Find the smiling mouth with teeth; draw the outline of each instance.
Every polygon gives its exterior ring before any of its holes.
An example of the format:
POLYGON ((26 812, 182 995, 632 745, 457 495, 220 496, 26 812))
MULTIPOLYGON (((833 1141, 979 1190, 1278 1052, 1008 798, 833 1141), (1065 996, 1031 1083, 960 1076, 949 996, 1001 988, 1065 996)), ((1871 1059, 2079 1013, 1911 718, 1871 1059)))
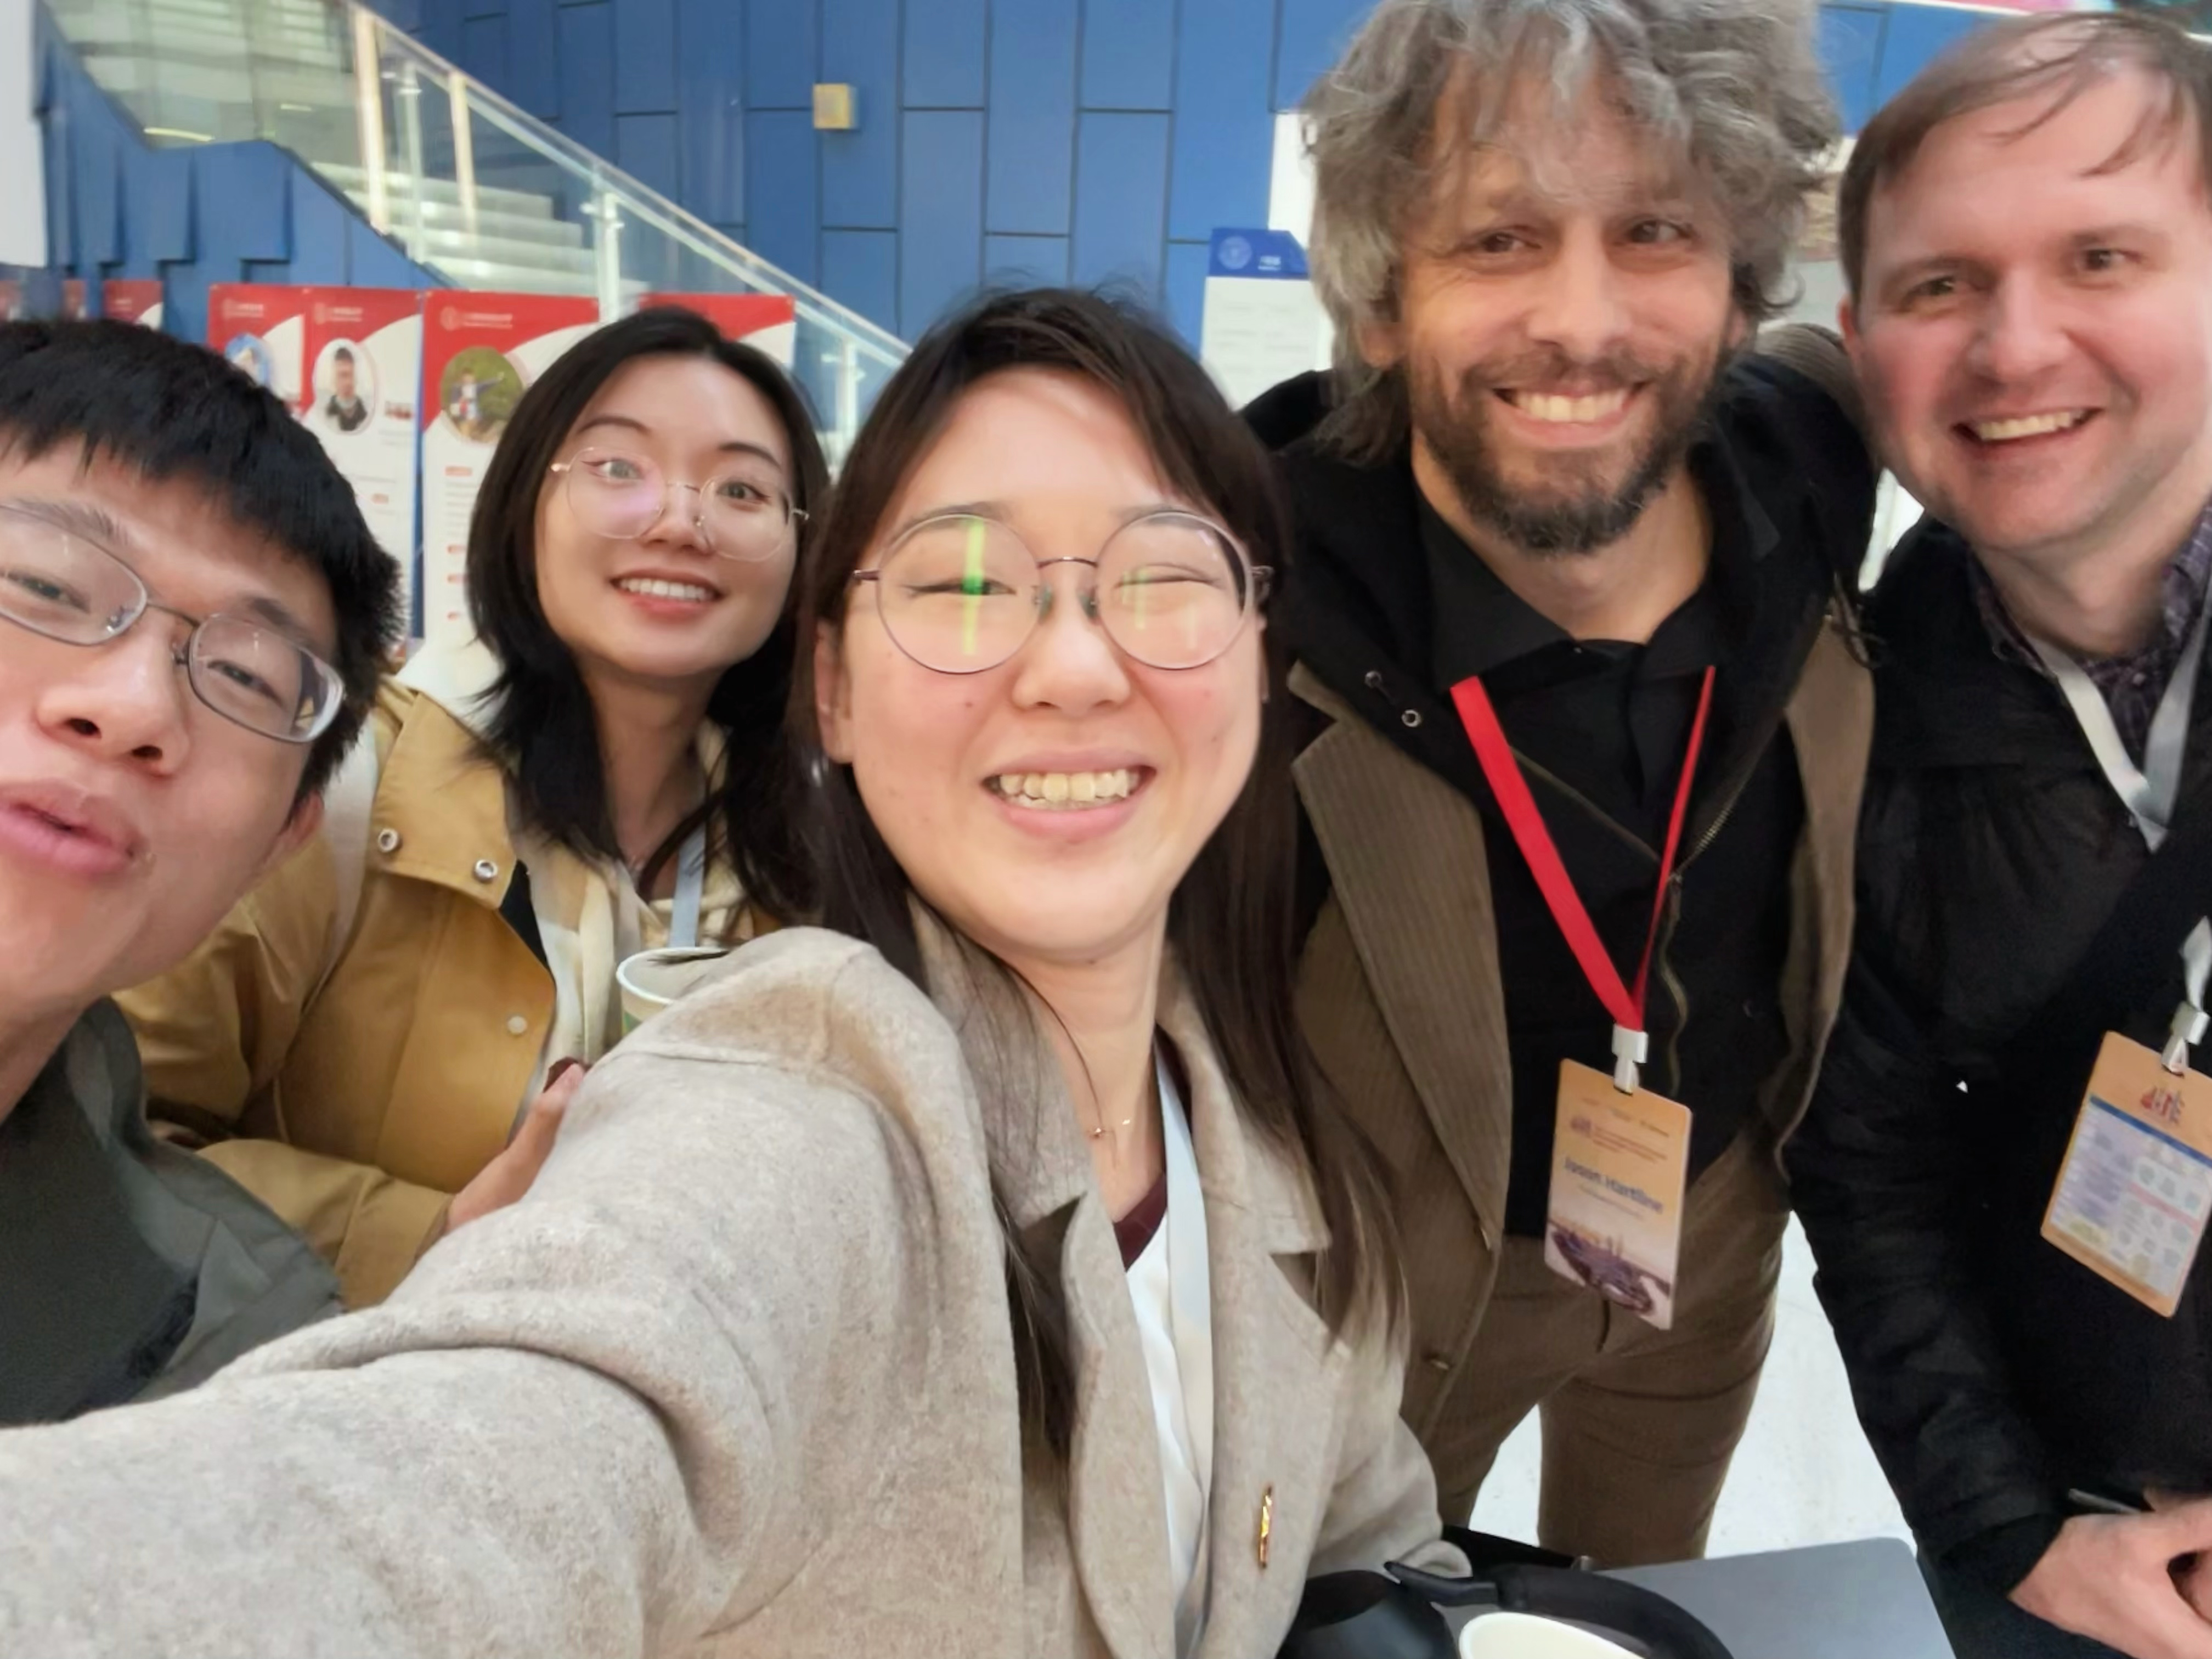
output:
POLYGON ((614 584, 619 590, 641 597, 704 604, 712 602, 719 596, 714 590, 703 585, 648 578, 623 578, 614 584))
POLYGON ((1574 397, 1527 391, 1500 391, 1498 395, 1523 414, 1539 422, 1554 424, 1592 423, 1609 418, 1624 408, 1630 394, 1628 388, 1616 388, 1600 393, 1574 397))
POLYGON ((1116 804, 1131 795, 1146 775, 1139 770, 1123 769, 1101 772, 1005 774, 990 778, 988 787, 1012 805, 1036 811, 1081 810, 1116 804))
POLYGON ((1984 444, 2002 444, 2069 430, 2085 422, 2094 411, 2085 410, 2068 410, 2001 419, 1964 422, 1965 428, 1977 440, 1984 444))

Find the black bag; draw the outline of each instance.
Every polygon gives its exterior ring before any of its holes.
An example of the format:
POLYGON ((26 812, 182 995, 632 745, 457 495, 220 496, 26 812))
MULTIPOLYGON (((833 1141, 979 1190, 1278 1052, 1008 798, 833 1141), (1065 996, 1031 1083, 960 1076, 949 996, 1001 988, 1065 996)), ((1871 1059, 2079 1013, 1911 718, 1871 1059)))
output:
POLYGON ((1445 1536, 1480 1565, 1464 1579, 1448 1578, 1391 1562, 1382 1573, 1357 1571, 1326 1575, 1310 1582, 1279 1659, 1455 1659, 1457 1645, 1439 1607, 1483 1607, 1566 1620, 1639 1646, 1653 1659, 1732 1659, 1726 1647, 1703 1624, 1666 1598, 1638 1586, 1565 1566, 1535 1565, 1527 1558, 1538 1553, 1507 1547, 1522 1559, 1498 1563, 1499 1541, 1449 1527, 1445 1536))

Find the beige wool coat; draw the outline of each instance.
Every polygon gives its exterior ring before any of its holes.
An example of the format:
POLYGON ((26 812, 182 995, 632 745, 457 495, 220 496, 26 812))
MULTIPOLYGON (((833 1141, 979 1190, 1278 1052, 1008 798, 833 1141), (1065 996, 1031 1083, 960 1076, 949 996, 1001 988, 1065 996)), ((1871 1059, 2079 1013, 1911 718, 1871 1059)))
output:
MULTIPOLYGON (((627 1656, 1087 1656, 1166 1659, 1174 1641, 1164 1498, 1149 1389, 1118 1249, 1064 1090, 1034 1067, 968 1065, 987 1020, 941 951, 932 957, 944 1012, 866 945, 802 929, 748 946, 711 987, 652 1022, 593 1071, 532 1195, 440 1243, 387 1304, 266 1348, 184 1399, 0 1437, 0 1652, 42 1655, 627 1656), (1024 1456, 999 1232, 986 1172, 996 1169, 1017 1224, 1058 1226, 1077 1370, 1075 1440, 1064 1484, 1024 1456)), ((1448 1571, 1427 1463, 1396 1414, 1402 1361, 1376 1341, 1357 1352, 1332 1338, 1303 1288, 1324 1232, 1308 1181, 1245 1131, 1189 996, 1169 973, 1159 1020, 1182 1054, 1208 1224, 1217 1398, 1206 1656, 1265 1659, 1279 1646, 1309 1574, 1403 1557, 1448 1571)))

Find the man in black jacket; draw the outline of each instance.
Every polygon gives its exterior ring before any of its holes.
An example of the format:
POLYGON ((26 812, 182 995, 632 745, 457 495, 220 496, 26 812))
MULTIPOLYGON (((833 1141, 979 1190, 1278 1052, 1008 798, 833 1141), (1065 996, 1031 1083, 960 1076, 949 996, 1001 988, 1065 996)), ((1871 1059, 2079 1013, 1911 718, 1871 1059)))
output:
POLYGON ((1770 1342, 1784 1210, 1775 1151, 1802 1112, 1847 962, 1851 852, 1872 703, 1837 597, 1868 538, 1874 472, 1851 422, 1841 350, 1800 333, 1784 356, 1742 349, 1755 322, 1777 309, 1806 188, 1834 131, 1802 0, 1385 0, 1315 98, 1315 272, 1338 326, 1340 370, 1278 388, 1249 413, 1282 455, 1300 536, 1284 614, 1311 734, 1296 769, 1310 853, 1299 995, 1305 1033, 1390 1169, 1409 1274, 1414 1340, 1406 1413, 1435 1464, 1446 1520, 1464 1522, 1502 1441, 1534 1409, 1545 1430, 1541 1539, 1620 1565, 1698 1554, 1770 1342), (1461 717, 1479 687, 1535 805, 1517 832, 1461 717), (1579 954, 1518 839, 1537 818, 1589 924, 1579 954), (1650 1165, 1614 1189, 1577 1172, 1605 1146, 1650 1165), (1647 1243, 1635 1208, 1657 1209, 1680 1249, 1647 1243), (1562 1091, 1596 1078, 1598 1105, 1563 1110, 1562 1091), (1640 1059, 1641 1097, 1617 1089, 1622 1049, 1640 1059), (1608 1116, 1638 1099, 1632 1151, 1608 1116))
POLYGON ((1885 452, 1931 515, 1897 552, 1870 611, 1880 714, 1860 850, 1858 931, 1850 989, 1816 1103, 1787 1160, 1863 1423, 1913 1525, 1961 1654, 2212 1659, 2211 1501, 2212 1434, 2212 1268, 2194 1243, 2212 1200, 2212 1097, 2160 1067, 2185 1059, 2204 970, 2185 975, 2183 945, 2212 908, 2212 701, 2200 690, 2212 526, 2212 58, 2164 24, 2112 16, 2032 21, 1987 29, 1929 70, 1861 134, 1841 193, 1846 331, 1885 452))

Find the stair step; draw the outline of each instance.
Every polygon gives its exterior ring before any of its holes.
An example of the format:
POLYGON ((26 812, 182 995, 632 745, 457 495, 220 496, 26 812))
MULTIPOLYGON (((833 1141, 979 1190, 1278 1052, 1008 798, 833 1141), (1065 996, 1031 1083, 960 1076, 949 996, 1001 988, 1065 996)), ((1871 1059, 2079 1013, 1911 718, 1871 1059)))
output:
MULTIPOLYGON (((498 210, 480 205, 475 227, 477 234, 520 247, 526 246, 554 252, 567 252, 587 247, 586 228, 568 221, 498 210)), ((468 224, 459 204, 432 200, 424 203, 422 216, 425 229, 434 234, 466 233, 468 224)), ((413 208, 404 193, 395 191, 389 198, 388 208, 395 234, 400 234, 411 222, 413 208)), ((368 206, 365 189, 346 191, 349 200, 365 213, 368 206)))
MULTIPOLYGON (((552 198, 542 193, 479 185, 477 191, 479 209, 550 221, 555 216, 552 198)), ((367 173, 360 166, 349 163, 319 164, 317 171, 349 196, 366 196, 367 173)), ((424 183, 425 203, 459 205, 459 187, 453 179, 432 177, 424 183)), ((386 175, 387 198, 395 204, 411 197, 415 186, 410 175, 389 170, 386 175)))
POLYGON ((455 260, 469 260, 591 278, 597 267, 594 251, 581 247, 564 248, 481 234, 472 235, 459 228, 435 228, 426 227, 418 249, 403 214, 397 216, 386 234, 422 264, 442 264, 455 260))

